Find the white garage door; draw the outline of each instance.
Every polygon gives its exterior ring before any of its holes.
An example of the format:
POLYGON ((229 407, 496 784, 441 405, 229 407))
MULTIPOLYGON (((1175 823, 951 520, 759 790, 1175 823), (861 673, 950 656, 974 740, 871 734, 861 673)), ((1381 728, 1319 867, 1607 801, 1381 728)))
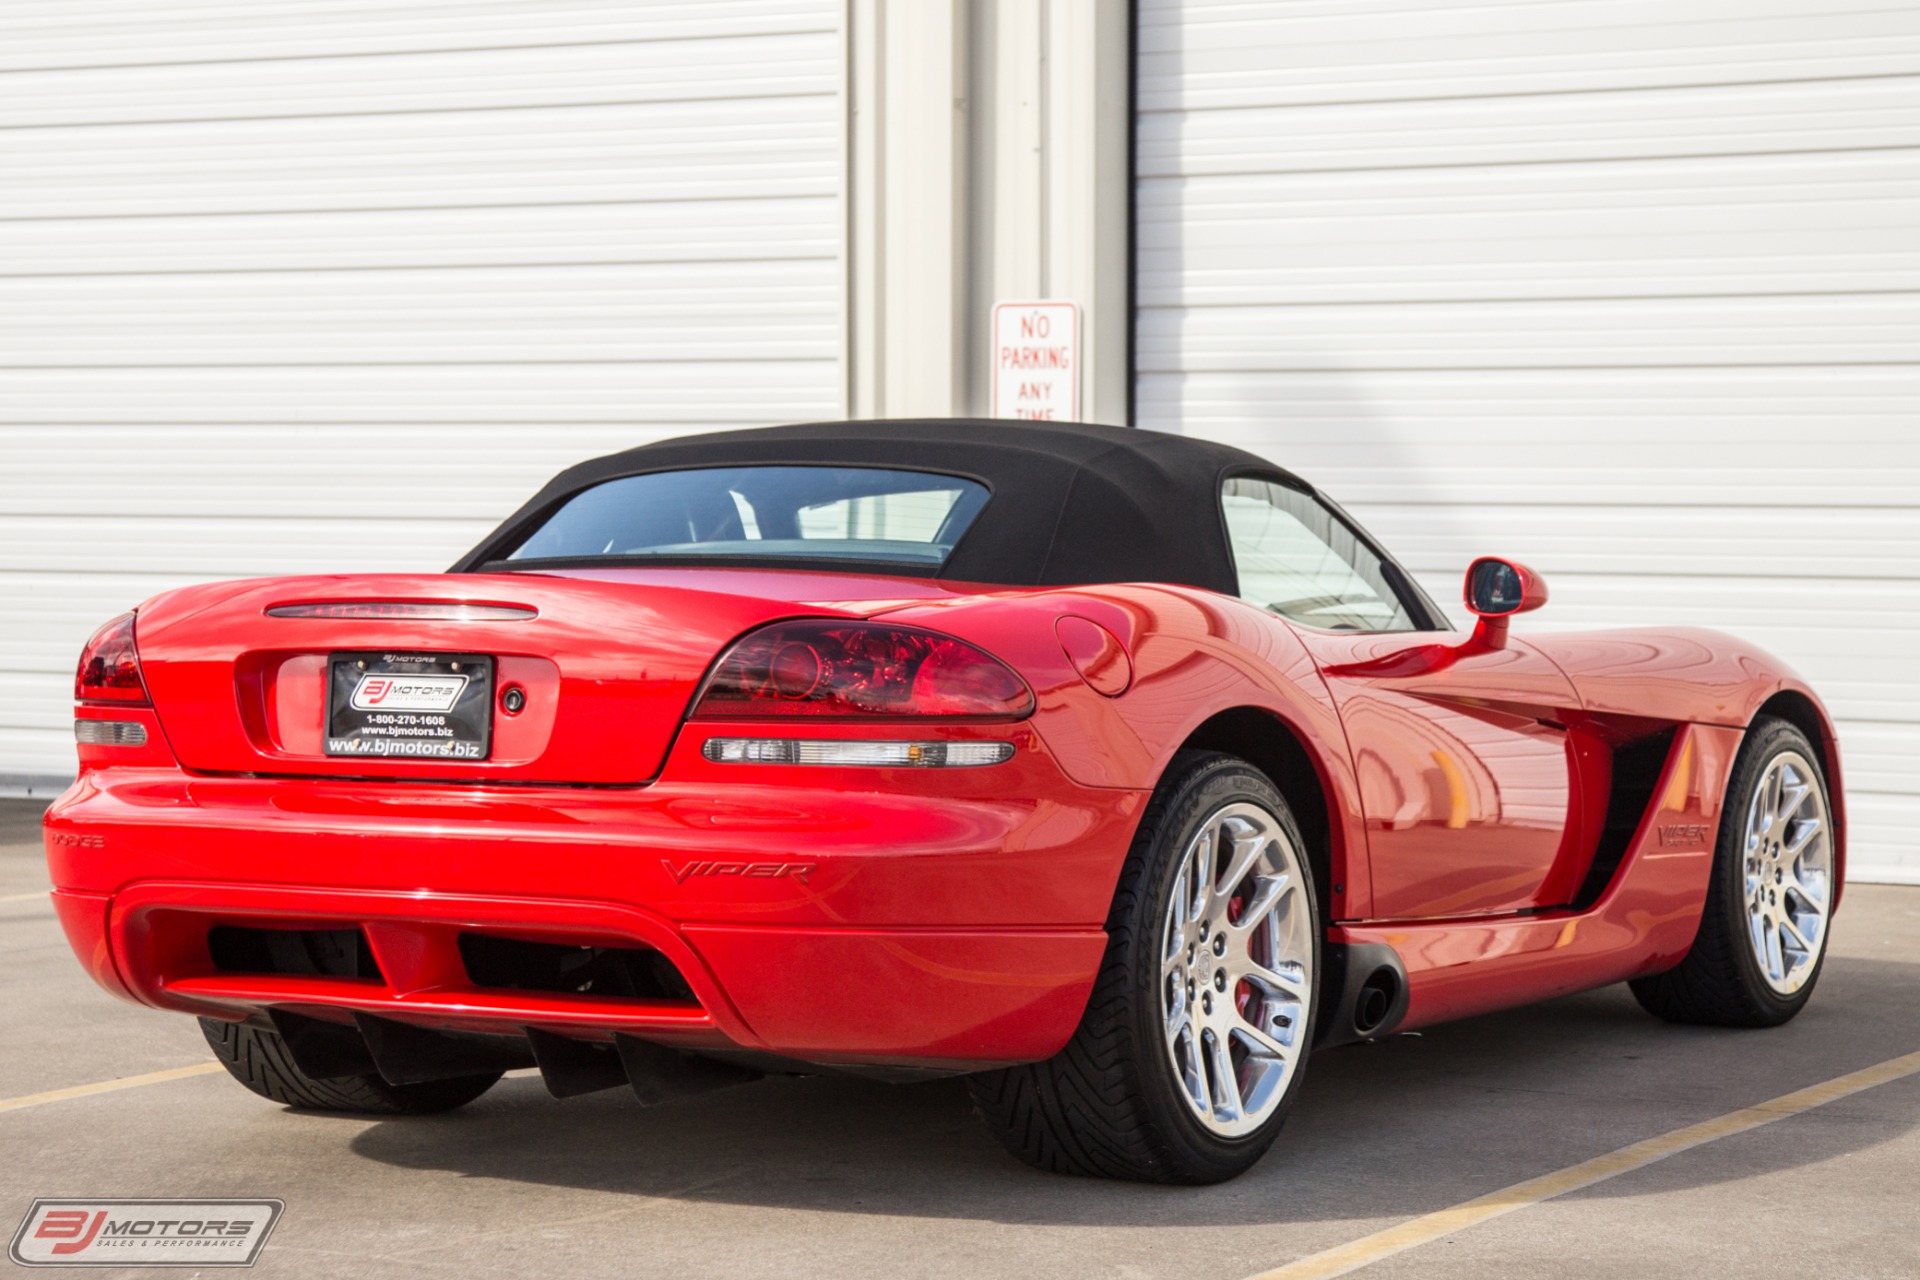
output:
POLYGON ((1142 0, 1139 31, 1137 421, 1249 446, 1327 487, 1402 556, 1443 603, 1459 600, 1458 575, 1475 553, 1508 553, 1544 571, 1554 592, 1540 627, 1670 622, 1722 627, 1776 650, 1810 678, 1840 722, 1858 878, 1920 878, 1920 489, 1920 7, 1797 0, 1509 0, 1488 4, 1307 0, 1287 5, 1142 0))
POLYGON ((519 0, 180 0, 8 0, 0 5, 0 786, 72 774, 70 676, 91 627, 165 586, 226 576, 348 569, 441 569, 565 462, 686 430, 828 416, 838 413, 837 0, 519 0))

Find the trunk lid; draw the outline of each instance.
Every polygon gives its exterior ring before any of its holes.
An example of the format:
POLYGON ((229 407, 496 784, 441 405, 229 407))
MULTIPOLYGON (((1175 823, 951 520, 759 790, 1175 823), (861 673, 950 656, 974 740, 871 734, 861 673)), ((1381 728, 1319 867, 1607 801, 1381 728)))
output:
POLYGON ((135 628, 142 670, 166 739, 183 766, 207 772, 631 785, 654 777, 711 662, 736 638, 762 624, 794 616, 860 616, 910 598, 949 595, 940 586, 911 580, 752 573, 646 571, 634 573, 315 576, 210 584, 167 593, 140 607, 135 628), (333 656, 344 654, 490 658, 488 757, 478 760, 329 755, 326 751, 333 656), (270 608, 362 602, 505 606, 533 616, 468 620, 271 615, 270 608), (504 714, 500 697, 511 686, 522 690, 525 703, 517 714, 504 714), (824 595, 838 599, 801 601, 795 591, 824 595))

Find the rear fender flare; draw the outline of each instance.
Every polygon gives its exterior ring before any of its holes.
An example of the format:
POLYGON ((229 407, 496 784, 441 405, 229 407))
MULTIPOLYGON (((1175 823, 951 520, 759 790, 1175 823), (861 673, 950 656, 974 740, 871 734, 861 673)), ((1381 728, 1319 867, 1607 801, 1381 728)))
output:
MULTIPOLYGON (((1066 775, 1079 785, 1149 791, 1159 785, 1179 751, 1197 746, 1228 750, 1270 770, 1288 751, 1299 750, 1311 764, 1324 817, 1326 902, 1330 919, 1364 918, 1370 911, 1371 887, 1357 783, 1337 709, 1309 653, 1283 621, 1243 602, 1193 588, 1122 585, 1006 597, 974 597, 944 605, 906 609, 886 616, 956 635, 1011 663, 1031 684, 1039 704, 1031 723, 1066 775), (1085 684, 1058 643, 1054 621, 1068 615, 1084 616, 1112 632, 1129 651, 1135 676, 1120 696, 1106 697, 1085 684), (1247 715, 1264 716, 1277 736, 1270 750, 1246 747, 1247 715)), ((1284 788, 1298 779, 1274 778, 1284 788)))

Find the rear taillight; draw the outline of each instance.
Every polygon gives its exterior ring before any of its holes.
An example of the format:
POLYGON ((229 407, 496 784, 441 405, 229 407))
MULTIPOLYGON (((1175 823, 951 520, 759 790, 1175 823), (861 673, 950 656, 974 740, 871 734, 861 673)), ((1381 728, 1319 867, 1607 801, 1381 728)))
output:
POLYGON ((811 620, 773 624, 742 639, 724 656, 695 707, 696 718, 760 718, 772 716, 859 717, 1019 718, 1032 713, 1035 699, 1023 680, 1004 663, 964 641, 916 628, 869 623, 811 620))
POLYGON ((148 705, 148 698, 141 674, 135 644, 134 615, 130 613, 114 619, 96 631, 83 650, 76 677, 75 696, 78 701, 148 705))

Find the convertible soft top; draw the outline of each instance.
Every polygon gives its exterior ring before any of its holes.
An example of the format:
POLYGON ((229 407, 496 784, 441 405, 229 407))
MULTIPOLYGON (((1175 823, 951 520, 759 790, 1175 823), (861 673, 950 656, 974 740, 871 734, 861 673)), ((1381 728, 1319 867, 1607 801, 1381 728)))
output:
POLYGON ((681 437, 593 459, 563 471, 452 569, 471 573, 500 560, 563 502, 593 485, 628 476, 700 467, 748 465, 824 465, 898 468, 968 477, 988 486, 991 498, 934 577, 962 582, 1044 586, 1140 581, 1185 584, 1234 595, 1236 578, 1221 512, 1220 483, 1229 476, 1258 476, 1312 492, 1311 486, 1253 454, 1218 443, 1145 430, 1075 423, 1039 423, 986 418, 812 423, 681 437))

